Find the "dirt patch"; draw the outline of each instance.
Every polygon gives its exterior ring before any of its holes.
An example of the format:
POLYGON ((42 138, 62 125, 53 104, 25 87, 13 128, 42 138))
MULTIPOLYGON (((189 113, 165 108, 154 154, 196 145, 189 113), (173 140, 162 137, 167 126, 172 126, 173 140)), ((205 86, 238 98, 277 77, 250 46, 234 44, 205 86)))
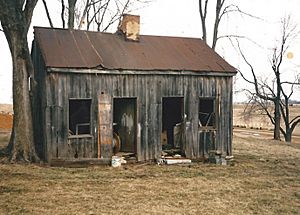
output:
POLYGON ((162 166, 152 165, 125 165, 120 168, 114 168, 105 166, 84 168, 51 168, 47 166, 35 165, 16 165, 0 164, 0 214, 222 214, 300 214, 300 164, 299 159, 300 149, 299 145, 287 145, 282 142, 261 139, 253 137, 245 137, 234 135, 233 145, 235 161, 233 166, 221 166, 209 164, 195 163, 190 165, 162 166))

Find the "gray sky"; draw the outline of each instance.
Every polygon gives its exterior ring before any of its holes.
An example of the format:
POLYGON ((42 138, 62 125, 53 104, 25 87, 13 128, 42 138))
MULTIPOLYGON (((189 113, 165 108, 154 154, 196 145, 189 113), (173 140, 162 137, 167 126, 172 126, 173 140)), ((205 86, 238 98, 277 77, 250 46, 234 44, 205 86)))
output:
MULTIPOLYGON (((274 47, 280 35, 280 20, 291 13, 294 23, 299 25, 300 31, 300 4, 299 0, 253 0, 249 1, 227 0, 239 6, 241 10, 261 18, 262 19, 256 19, 236 13, 231 14, 223 20, 219 34, 224 35, 233 34, 247 37, 256 42, 257 44, 245 39, 240 40, 240 44, 248 59, 253 65, 257 72, 261 73, 265 78, 271 75, 269 60, 271 56, 271 51, 274 47)), ((134 12, 133 13, 141 16, 141 34, 152 35, 162 35, 192 37, 201 37, 201 30, 200 19, 198 11, 198 0, 155 0, 150 5, 134 12)), ((11 94, 12 96, 12 74, 10 54, 4 34, 0 31, 0 57, 1 61, 0 82, 0 103, 12 103, 11 94)), ((236 51, 228 39, 223 39, 218 42, 217 52, 235 67, 241 70, 247 75, 250 71, 236 51)), ((287 51, 293 53, 293 59, 286 58, 282 67, 283 77, 290 80, 294 77, 295 73, 300 73, 300 38, 298 37, 287 51)), ((32 25, 37 26, 49 26, 41 0, 39 1, 33 15, 32 25)), ((51 15, 58 18, 54 22, 55 27, 61 27, 60 18, 60 5, 58 0, 48 1, 51 15)), ((236 82, 235 91, 240 89, 246 84, 238 77, 236 82)), ((238 102, 246 97, 240 93, 233 96, 238 102)), ((33 37, 32 28, 28 36, 30 43, 33 37)), ((300 100, 300 91, 296 92, 294 98, 300 100)), ((214 8, 210 8, 210 11, 214 12, 214 8)), ((208 29, 210 33, 212 29, 208 29)))

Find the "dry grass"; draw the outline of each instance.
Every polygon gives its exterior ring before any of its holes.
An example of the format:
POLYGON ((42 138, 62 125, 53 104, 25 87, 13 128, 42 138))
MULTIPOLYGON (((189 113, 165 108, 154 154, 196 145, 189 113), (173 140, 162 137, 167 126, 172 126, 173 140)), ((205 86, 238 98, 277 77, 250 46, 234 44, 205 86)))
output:
POLYGON ((234 135, 234 148, 235 162, 233 166, 220 166, 200 163, 187 166, 128 165, 117 169, 105 166, 84 168, 53 168, 38 165, 0 164, 0 214, 300 214, 300 145, 290 146, 278 142, 239 136, 234 135))

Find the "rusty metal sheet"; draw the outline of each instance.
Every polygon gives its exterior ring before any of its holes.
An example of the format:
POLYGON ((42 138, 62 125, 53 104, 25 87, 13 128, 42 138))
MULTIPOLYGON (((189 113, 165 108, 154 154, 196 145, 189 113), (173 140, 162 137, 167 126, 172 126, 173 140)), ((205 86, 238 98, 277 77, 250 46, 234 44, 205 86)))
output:
POLYGON ((35 30, 34 33, 35 40, 38 42, 38 45, 41 51, 43 56, 43 60, 44 60, 46 65, 50 64, 55 66, 56 65, 63 65, 64 63, 63 56, 60 57, 62 58, 58 58, 57 56, 62 54, 58 51, 60 50, 57 39, 56 38, 56 32, 54 31, 50 31, 47 29, 42 28, 38 28, 38 30, 35 30))
POLYGON ((78 48, 80 55, 81 58, 83 59, 84 63, 82 66, 85 66, 86 68, 95 67, 101 64, 102 64, 102 59, 100 55, 99 55, 91 44, 88 37, 86 32, 84 31, 76 31, 74 34, 74 31, 72 31, 74 39, 75 39, 77 48, 78 48))
POLYGON ((140 42, 126 41, 122 35, 116 34, 84 31, 63 29, 56 29, 35 27, 35 37, 40 47, 47 67, 76 68, 95 68, 98 66, 108 69, 139 70, 158 70, 181 71, 185 70, 189 71, 222 72, 236 72, 235 68, 230 65, 200 39, 194 38, 171 37, 159 36, 152 36, 140 35, 140 42))

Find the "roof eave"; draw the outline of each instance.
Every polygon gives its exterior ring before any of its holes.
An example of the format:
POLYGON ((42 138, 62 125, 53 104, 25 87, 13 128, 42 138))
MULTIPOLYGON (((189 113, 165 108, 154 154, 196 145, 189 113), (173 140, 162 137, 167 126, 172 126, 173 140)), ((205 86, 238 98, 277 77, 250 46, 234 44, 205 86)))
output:
POLYGON ((97 68, 73 68, 51 67, 47 67, 47 72, 54 73, 63 73, 84 74, 108 74, 112 75, 117 74, 130 75, 134 74, 135 75, 184 75, 205 76, 235 76, 237 72, 238 71, 208 71, 188 70, 184 70, 162 69, 125 69, 121 68, 117 69, 108 69, 99 67, 97 68))

